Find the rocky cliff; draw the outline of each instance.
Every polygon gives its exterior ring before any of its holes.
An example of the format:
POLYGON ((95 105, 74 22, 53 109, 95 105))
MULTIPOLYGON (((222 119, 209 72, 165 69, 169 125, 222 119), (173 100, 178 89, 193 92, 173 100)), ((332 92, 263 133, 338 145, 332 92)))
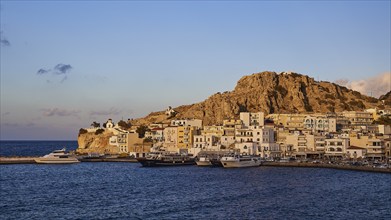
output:
POLYGON ((76 151, 79 154, 95 153, 104 154, 114 154, 118 153, 118 148, 109 145, 109 138, 114 135, 112 132, 105 130, 103 133, 97 134, 94 132, 89 132, 81 134, 79 134, 78 139, 78 147, 76 151))
MULTIPOLYGON (((234 90, 230 92, 218 93, 211 96, 203 102, 190 105, 180 106, 174 109, 178 114, 173 118, 194 118, 203 119, 204 125, 221 124, 224 119, 229 118, 238 118, 240 112, 244 111, 255 112, 263 111, 265 114, 274 113, 300 113, 317 112, 321 113, 360 110, 373 107, 380 106, 381 102, 375 98, 366 96, 342 86, 333 83, 320 81, 319 82, 308 76, 295 73, 288 73, 262 72, 242 77, 238 82, 234 90)), ((162 122, 167 122, 168 120, 163 111, 152 113, 145 118, 137 119, 131 123, 135 125, 162 122)))

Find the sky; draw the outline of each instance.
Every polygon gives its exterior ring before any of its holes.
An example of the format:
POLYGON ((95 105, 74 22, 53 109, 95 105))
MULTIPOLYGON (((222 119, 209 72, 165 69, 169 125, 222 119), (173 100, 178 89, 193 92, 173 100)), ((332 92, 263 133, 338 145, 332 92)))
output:
POLYGON ((1 115, 0 140, 76 140, 80 128, 89 126, 94 121, 102 123, 111 118, 116 122, 122 119, 143 117, 154 111, 164 110, 168 107, 200 102, 217 92, 231 91, 242 76, 264 71, 291 71, 311 76, 317 80, 336 82, 352 87, 359 86, 360 92, 375 96, 391 88, 390 1, 164 1, 0 1, 1 44, 0 59, 1 83, 1 115), (377 83, 370 84, 375 78, 377 83))

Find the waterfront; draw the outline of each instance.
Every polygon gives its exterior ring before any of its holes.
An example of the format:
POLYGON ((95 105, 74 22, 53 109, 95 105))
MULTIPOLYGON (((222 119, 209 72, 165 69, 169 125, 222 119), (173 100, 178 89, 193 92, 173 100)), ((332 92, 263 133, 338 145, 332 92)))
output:
POLYGON ((39 219, 43 218, 52 219, 106 219, 110 218, 131 219, 198 219, 202 218, 233 219, 301 219, 305 218, 318 219, 346 219, 350 218, 365 219, 373 218, 382 219, 391 219, 391 204, 391 175, 378 173, 357 172, 317 168, 261 167, 238 169, 201 168, 196 166, 163 168, 142 168, 138 163, 82 163, 70 165, 43 165, 29 164, 1 166, 1 184, 0 219, 39 219))

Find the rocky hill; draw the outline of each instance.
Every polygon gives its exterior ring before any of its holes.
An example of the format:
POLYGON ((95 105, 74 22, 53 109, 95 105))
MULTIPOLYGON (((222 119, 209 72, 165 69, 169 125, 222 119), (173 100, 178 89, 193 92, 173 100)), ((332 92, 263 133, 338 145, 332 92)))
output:
MULTIPOLYGON (((214 94, 204 101, 196 104, 180 106, 174 109, 177 113, 174 118, 196 118, 204 120, 204 125, 221 124, 224 119, 229 118, 238 118, 241 111, 256 112, 262 111, 266 114, 273 113, 299 113, 318 112, 322 113, 331 112, 337 112, 353 110, 361 110, 382 105, 380 101, 375 98, 363 95, 358 92, 333 83, 321 81, 319 82, 308 76, 295 73, 288 73, 262 72, 247 76, 241 77, 233 91, 214 94)), ((136 125, 169 121, 163 111, 152 113, 145 118, 137 119, 131 122, 136 125)))
POLYGON ((384 104, 388 106, 391 106, 391 91, 390 91, 384 95, 380 96, 379 99, 379 100, 384 101, 384 104))

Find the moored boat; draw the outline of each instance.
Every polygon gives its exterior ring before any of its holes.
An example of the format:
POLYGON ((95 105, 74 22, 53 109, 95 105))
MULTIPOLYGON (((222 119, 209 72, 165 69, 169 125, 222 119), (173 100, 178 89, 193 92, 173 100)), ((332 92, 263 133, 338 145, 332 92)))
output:
POLYGON ((80 161, 74 156, 67 153, 65 148, 64 148, 60 150, 56 150, 49 154, 45 155, 45 156, 34 159, 35 162, 41 164, 64 164, 79 163, 80 161))
POLYGON ((230 156, 222 157, 220 161, 224 168, 230 168, 249 167, 253 167, 260 166, 261 164, 261 158, 256 156, 244 155, 246 156, 240 155, 233 155, 235 156, 230 156))
POLYGON ((197 166, 212 166, 212 164, 210 160, 212 159, 206 156, 202 156, 200 157, 197 159, 196 158, 196 162, 197 166))
POLYGON ((223 167, 223 166, 221 162, 221 158, 214 158, 210 160, 210 161, 212 165, 212 166, 217 167, 223 167))
POLYGON ((151 152, 145 157, 143 157, 137 158, 137 161, 142 164, 142 166, 146 167, 163 166, 176 166, 191 165, 195 165, 195 159, 187 155, 175 153, 167 152, 151 152))

